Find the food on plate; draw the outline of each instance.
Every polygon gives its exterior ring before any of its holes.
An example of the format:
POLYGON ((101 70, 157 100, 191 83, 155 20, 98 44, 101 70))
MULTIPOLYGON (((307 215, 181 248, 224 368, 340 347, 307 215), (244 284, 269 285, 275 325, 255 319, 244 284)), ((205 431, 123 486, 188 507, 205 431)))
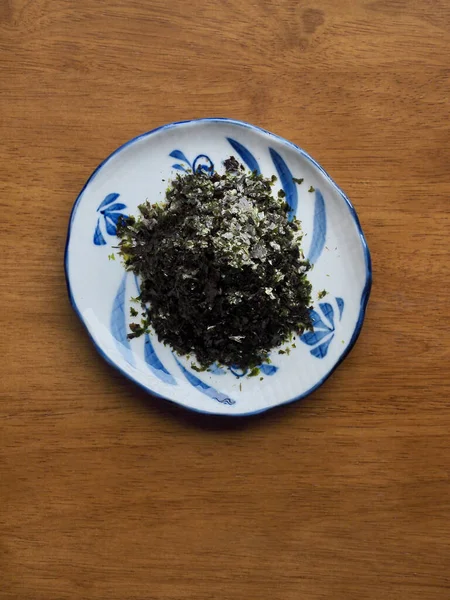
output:
MULTIPOLYGON (((302 234, 300 223, 295 217, 290 220, 284 192, 273 193, 276 176, 269 179, 257 173, 246 170, 233 156, 224 161, 224 173, 200 169, 179 174, 172 180, 163 203, 146 202, 139 206, 139 215, 119 219, 117 231, 120 252, 126 269, 135 273, 140 279, 140 321, 130 323, 130 340, 150 331, 180 355, 195 356, 199 369, 206 369, 213 364, 251 369, 264 362, 269 362, 269 352, 312 326, 310 317, 311 289, 307 276, 310 266, 301 249, 302 234)), ((137 317, 137 305, 132 310, 132 316, 137 317)))

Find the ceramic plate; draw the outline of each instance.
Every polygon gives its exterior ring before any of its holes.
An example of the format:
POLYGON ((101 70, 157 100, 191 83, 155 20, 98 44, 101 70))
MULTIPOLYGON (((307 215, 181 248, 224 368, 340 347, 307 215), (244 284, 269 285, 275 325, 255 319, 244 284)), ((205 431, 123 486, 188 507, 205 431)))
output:
POLYGON ((280 137, 246 123, 227 119, 202 119, 166 125, 135 138, 118 149, 94 171, 75 202, 70 219, 65 258, 65 269, 70 300, 98 350, 107 361, 150 393, 200 412, 234 416, 254 414, 302 398, 321 385, 346 356, 356 341, 362 326, 371 285, 370 255, 355 211, 349 200, 322 168, 306 152, 280 137), (314 307, 312 313, 314 330, 299 337, 289 355, 271 354, 271 364, 261 366, 260 377, 248 377, 241 370, 216 368, 212 372, 198 373, 191 368, 190 361, 176 355, 151 335, 128 341, 131 297, 139 295, 139 281, 130 273, 125 273, 119 259, 111 260, 118 241, 115 235, 119 215, 137 215, 137 206, 146 200, 159 201, 164 198, 168 182, 176 173, 201 166, 223 171, 223 160, 233 154, 251 170, 261 171, 266 177, 278 175, 274 191, 284 188, 287 201, 302 223, 304 233, 303 246, 306 256, 314 266, 309 275, 313 288, 314 307), (294 183, 293 177, 305 179, 302 184, 294 183), (327 296, 318 299, 321 290, 327 290, 327 296))

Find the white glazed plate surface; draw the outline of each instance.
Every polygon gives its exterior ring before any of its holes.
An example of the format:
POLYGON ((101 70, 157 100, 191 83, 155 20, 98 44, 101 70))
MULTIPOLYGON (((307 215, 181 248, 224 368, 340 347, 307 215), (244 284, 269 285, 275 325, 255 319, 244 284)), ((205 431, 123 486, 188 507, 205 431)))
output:
POLYGON ((370 255, 356 213, 349 200, 327 174, 307 153, 284 139, 246 123, 225 119, 203 119, 166 125, 135 138, 117 150, 95 170, 75 202, 70 219, 65 258, 66 279, 71 302, 98 350, 107 361, 150 393, 162 397, 199 412, 233 416, 255 414, 306 396, 323 383, 352 348, 361 330, 371 285, 371 268, 370 255), (191 360, 177 356, 153 335, 128 341, 131 297, 139 295, 138 282, 132 273, 125 273, 119 258, 109 260, 118 242, 115 233, 117 220, 121 214, 136 215, 142 201, 163 201, 169 180, 184 169, 201 167, 223 171, 223 161, 232 154, 251 170, 258 169, 265 177, 278 176, 273 193, 283 188, 290 206, 302 223, 304 253, 314 265, 308 276, 313 286, 313 316, 314 331, 297 338, 289 355, 272 352, 270 365, 262 365, 260 376, 250 378, 240 370, 214 368, 212 372, 198 373, 191 368, 191 360), (317 293, 326 289, 327 295, 320 300, 317 293), (292 177, 305 179, 302 184, 295 183, 292 177))

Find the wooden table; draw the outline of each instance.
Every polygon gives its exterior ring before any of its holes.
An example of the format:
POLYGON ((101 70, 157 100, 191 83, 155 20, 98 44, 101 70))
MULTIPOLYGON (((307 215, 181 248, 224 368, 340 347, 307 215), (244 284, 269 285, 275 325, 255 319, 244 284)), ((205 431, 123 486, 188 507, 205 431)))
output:
POLYGON ((445 600, 450 598, 450 414, 449 341, 450 4, 447 0, 314 0, 310 2, 254 0, 110 0, 4 0, 0 1, 1 317, 0 449, 0 600, 319 600, 445 600), (351 355, 326 384, 306 400, 255 418, 228 421, 194 415, 148 396, 104 363, 96 352, 68 303, 63 270, 63 255, 69 211, 85 180, 102 159, 128 139, 163 123, 202 116, 227 116, 252 122, 299 143, 325 166, 354 202, 366 233, 374 262, 374 288, 363 333, 351 355))

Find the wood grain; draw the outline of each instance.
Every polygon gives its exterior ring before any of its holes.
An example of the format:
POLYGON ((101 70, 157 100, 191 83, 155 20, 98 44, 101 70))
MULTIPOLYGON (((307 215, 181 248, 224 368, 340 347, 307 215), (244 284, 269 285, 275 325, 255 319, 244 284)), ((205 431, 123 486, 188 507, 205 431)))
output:
POLYGON ((449 0, 277 0, 207 0, 200 2, 149 0, 0 0, 0 30, 1 291, 0 302, 0 600, 264 600, 447 600, 450 596, 450 427, 449 322, 450 9, 449 0), (326 384, 308 399, 258 418, 228 422, 194 415, 149 397, 106 365, 94 350, 67 301, 62 258, 72 202, 94 167, 123 141, 168 121, 205 116, 226 116, 251 121, 301 145, 323 164, 354 201, 367 236, 374 262, 374 288, 362 336, 348 359, 326 384))

